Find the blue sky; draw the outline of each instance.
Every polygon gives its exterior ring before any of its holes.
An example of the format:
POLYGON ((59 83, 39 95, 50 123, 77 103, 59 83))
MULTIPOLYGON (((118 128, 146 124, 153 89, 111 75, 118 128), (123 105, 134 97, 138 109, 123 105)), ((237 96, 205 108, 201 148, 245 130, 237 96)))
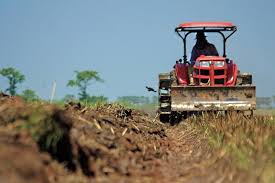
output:
MULTIPOLYGON (((274 57, 275 39, 274 34, 275 30, 274 15, 275 2, 271 0, 258 1, 252 0, 227 0, 193 1, 175 0, 171 1, 165 0, 141 0, 137 1, 121 0, 103 0, 99 1, 93 0, 62 0, 58 1, 52 0, 43 1, 35 0, 0 0, 0 68, 11 66, 21 71, 26 77, 26 82, 20 85, 20 89, 32 88, 43 98, 49 98, 52 83, 55 79, 57 83, 57 98, 61 98, 66 94, 76 94, 78 90, 66 87, 67 81, 74 77, 74 71, 90 69, 98 71, 106 83, 93 84, 88 90, 91 95, 104 95, 112 99, 124 95, 153 95, 146 92, 145 85, 157 87, 158 73, 170 71, 176 59, 181 58, 183 53, 181 41, 174 32, 174 28, 182 22, 197 21, 230 21, 238 26, 238 32, 228 41, 228 56, 238 64, 241 71, 251 72, 254 76, 258 96, 268 96, 275 95, 274 57)), ((220 40, 212 35, 208 35, 209 40, 221 49, 220 40)), ((4 90, 7 86, 7 82, 4 78, 0 78, 0 88, 4 90)), ((189 52, 195 41, 192 36, 189 40, 189 52)))

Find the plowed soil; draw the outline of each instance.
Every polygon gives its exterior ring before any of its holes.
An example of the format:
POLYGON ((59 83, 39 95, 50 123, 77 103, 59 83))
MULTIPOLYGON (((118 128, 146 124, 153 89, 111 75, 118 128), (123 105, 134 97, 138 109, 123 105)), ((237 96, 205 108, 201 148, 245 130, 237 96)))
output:
POLYGON ((22 183, 41 182, 45 183, 64 182, 135 182, 247 182, 246 174, 231 167, 230 159, 224 157, 222 152, 212 150, 204 136, 194 129, 190 123, 182 122, 173 126, 161 123, 145 113, 129 109, 116 105, 103 105, 93 109, 73 103, 69 104, 64 108, 48 104, 26 104, 18 97, 1 96, 0 103, 0 183, 22 183))

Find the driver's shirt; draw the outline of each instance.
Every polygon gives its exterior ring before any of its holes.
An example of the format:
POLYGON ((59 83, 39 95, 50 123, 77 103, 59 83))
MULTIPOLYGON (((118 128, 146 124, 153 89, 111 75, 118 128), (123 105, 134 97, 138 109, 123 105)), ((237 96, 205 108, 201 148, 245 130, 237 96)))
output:
POLYGON ((191 64, 192 66, 194 65, 197 58, 202 55, 209 56, 219 56, 218 52, 216 48, 213 44, 209 43, 206 43, 205 47, 203 49, 199 49, 198 46, 195 45, 192 50, 191 57, 190 62, 191 60, 191 64))

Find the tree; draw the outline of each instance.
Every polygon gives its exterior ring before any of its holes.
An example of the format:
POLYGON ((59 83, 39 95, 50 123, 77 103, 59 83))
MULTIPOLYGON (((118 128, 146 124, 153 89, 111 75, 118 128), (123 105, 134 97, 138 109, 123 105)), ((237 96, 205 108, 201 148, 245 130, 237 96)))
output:
POLYGON ((39 100, 38 94, 37 96, 35 92, 36 91, 34 91, 30 89, 27 89, 23 91, 21 95, 21 96, 25 101, 30 102, 36 101, 39 100))
POLYGON ((272 98, 272 107, 274 107, 275 105, 275 95, 274 95, 270 98, 272 98))
POLYGON ((141 105, 150 103, 150 101, 149 97, 141 96, 121 96, 123 97, 118 97, 117 100, 118 102, 127 103, 138 105, 141 105))
POLYGON ((89 95, 87 92, 87 88, 91 83, 92 81, 97 82, 104 82, 100 77, 98 72, 97 71, 89 70, 86 70, 82 71, 75 71, 76 75, 76 78, 73 80, 69 80, 66 86, 75 87, 79 88, 80 92, 78 93, 79 97, 79 99, 83 101, 84 100, 88 100, 86 99, 90 96, 89 95))
POLYGON ((258 108, 271 108, 272 107, 271 103, 272 105, 272 98, 268 97, 257 97, 256 99, 256 103, 258 108))
POLYGON ((158 96, 152 96, 151 101, 152 104, 158 104, 158 96))
POLYGON ((87 98, 87 102, 95 104, 96 103, 107 103, 108 99, 107 97, 103 96, 90 96, 87 98))
POLYGON ((2 76, 7 78, 9 81, 9 86, 5 91, 5 92, 9 92, 11 96, 12 95, 16 95, 17 84, 22 83, 24 80, 25 82, 25 76, 19 72, 19 71, 14 68, 10 67, 6 68, 4 68, 0 70, 0 75, 2 75, 2 76))
POLYGON ((62 100, 61 98, 61 101, 67 103, 67 102, 76 101, 76 97, 72 94, 68 94, 64 96, 62 100))

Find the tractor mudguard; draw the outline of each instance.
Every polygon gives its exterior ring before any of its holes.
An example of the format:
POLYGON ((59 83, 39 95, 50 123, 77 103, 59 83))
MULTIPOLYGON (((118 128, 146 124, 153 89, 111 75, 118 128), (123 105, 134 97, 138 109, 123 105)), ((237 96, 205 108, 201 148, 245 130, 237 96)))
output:
POLYGON ((178 85, 183 85, 185 86, 189 84, 189 78, 188 73, 189 65, 187 64, 180 63, 176 63, 175 67, 175 71, 178 83, 180 84, 178 85))

